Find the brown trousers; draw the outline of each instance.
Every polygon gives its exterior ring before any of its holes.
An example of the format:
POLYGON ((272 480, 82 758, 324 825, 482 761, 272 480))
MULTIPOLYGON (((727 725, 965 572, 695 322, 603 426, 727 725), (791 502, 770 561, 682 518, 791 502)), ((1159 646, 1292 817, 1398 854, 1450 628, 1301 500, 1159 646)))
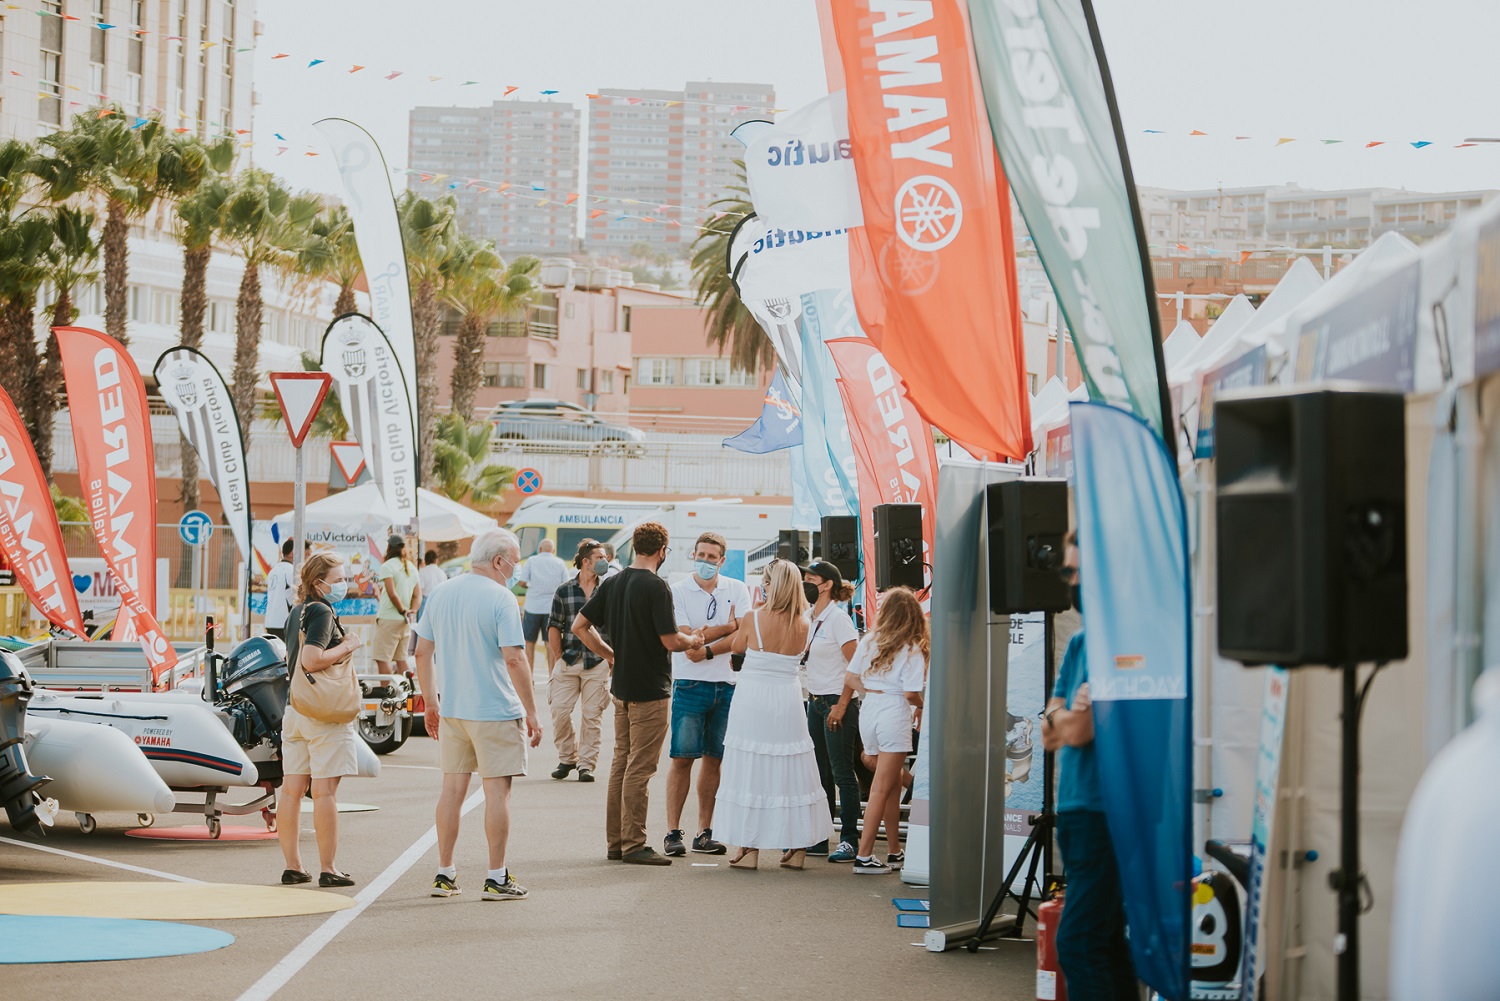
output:
POLYGON ((548 701, 552 715, 554 739, 560 763, 575 764, 581 769, 595 770, 601 746, 602 719, 610 700, 608 670, 601 664, 585 670, 581 657, 578 664, 570 665, 560 660, 553 666, 548 687, 548 701), (583 706, 581 726, 576 732, 573 721, 574 709, 581 699, 583 706))
POLYGON ((615 698, 615 746, 608 786, 606 831, 609 850, 628 855, 646 847, 648 785, 660 762, 662 746, 669 728, 671 699, 652 701, 625 702, 615 698))

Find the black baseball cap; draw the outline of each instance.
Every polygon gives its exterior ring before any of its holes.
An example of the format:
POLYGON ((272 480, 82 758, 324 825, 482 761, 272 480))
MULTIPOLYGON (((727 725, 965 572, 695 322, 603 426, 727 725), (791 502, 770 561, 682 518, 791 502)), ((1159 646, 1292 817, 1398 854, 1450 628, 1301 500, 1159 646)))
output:
POLYGON ((833 583, 837 590, 843 583, 843 578, 837 566, 827 561, 819 561, 811 563, 804 571, 810 573, 833 583))
POLYGON ((403 536, 396 534, 391 534, 388 539, 388 546, 399 546, 404 548, 406 544, 406 540, 403 536))

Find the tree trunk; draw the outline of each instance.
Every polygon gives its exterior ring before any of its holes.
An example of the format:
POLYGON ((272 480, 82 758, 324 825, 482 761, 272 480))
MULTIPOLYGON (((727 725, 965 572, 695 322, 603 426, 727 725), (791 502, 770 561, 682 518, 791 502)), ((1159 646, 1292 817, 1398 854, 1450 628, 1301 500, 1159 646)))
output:
MULTIPOLYGON (((204 319, 207 304, 206 287, 206 272, 211 259, 212 247, 206 246, 184 250, 184 274, 180 304, 181 315, 180 342, 184 347, 201 348, 204 335, 204 319)), ((197 509, 200 503, 199 472, 198 457, 187 437, 180 434, 181 471, 181 497, 184 511, 197 509)))
POLYGON ((348 285, 341 285, 334 309, 335 318, 340 316, 357 311, 357 304, 352 283, 348 285))
POLYGON ((237 300, 236 327, 236 347, 232 396, 237 411, 241 433, 246 443, 250 442, 250 427, 255 414, 258 372, 258 350, 262 327, 263 307, 258 265, 246 262, 237 300))
POLYGON ((124 203, 111 198, 102 233, 102 242, 104 262, 105 308, 105 332, 124 346, 129 344, 126 330, 128 311, 128 228, 124 203))
POLYGON ((452 412, 460 416, 466 424, 472 422, 476 392, 482 380, 482 363, 487 324, 482 314, 469 313, 464 316, 453 347, 454 365, 450 383, 452 412))
POLYGON ((44 436, 38 423, 38 411, 44 392, 41 379, 40 360, 35 346, 34 327, 34 297, 23 295, 6 302, 0 310, 0 324, 5 328, 4 335, 9 345, 6 361, 6 385, 15 387, 10 390, 14 404, 21 415, 39 457, 44 453, 51 455, 50 427, 44 436))
MULTIPOLYGON (((54 457, 53 438, 55 419, 64 390, 59 344, 55 333, 49 331, 43 360, 36 384, 34 407, 36 430, 34 441, 44 476, 50 479, 54 457)), ((70 289, 60 289, 52 308, 51 327, 70 325, 74 317, 70 289)))
POLYGON ((420 462, 419 483, 428 487, 433 481, 437 416, 435 410, 438 392, 437 377, 437 362, 441 313, 435 283, 424 281, 418 284, 413 301, 413 311, 417 373, 417 426, 420 462))

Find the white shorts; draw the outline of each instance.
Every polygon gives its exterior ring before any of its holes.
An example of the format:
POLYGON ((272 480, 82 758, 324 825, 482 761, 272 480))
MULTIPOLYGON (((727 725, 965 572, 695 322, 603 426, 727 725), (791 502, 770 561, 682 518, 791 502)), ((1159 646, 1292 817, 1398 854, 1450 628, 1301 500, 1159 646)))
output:
POLYGON ((865 753, 871 755, 892 752, 910 753, 913 749, 912 738, 913 708, 902 693, 870 692, 862 699, 860 709, 860 733, 865 753))

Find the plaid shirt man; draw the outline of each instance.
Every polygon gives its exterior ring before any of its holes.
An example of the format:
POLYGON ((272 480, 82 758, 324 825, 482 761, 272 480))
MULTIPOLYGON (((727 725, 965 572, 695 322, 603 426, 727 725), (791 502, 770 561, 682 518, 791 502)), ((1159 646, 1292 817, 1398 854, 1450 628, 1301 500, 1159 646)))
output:
POLYGON ((575 666, 582 655, 585 669, 590 669, 602 662, 571 630, 572 623, 588 599, 576 576, 561 584, 556 590, 548 623, 548 629, 557 628, 560 632, 562 640, 562 656, 564 661, 575 666))

